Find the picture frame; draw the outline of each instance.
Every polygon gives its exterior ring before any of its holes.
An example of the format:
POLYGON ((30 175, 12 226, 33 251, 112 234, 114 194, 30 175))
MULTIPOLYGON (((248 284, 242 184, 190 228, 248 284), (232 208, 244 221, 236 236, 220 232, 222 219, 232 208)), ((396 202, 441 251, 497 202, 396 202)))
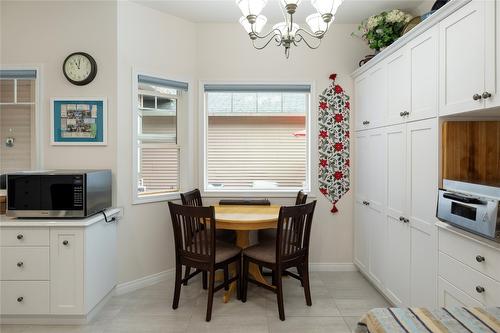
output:
POLYGON ((79 98, 70 97, 66 98, 51 98, 51 145, 107 145, 107 99, 103 97, 94 97, 96 98, 83 97, 79 98))

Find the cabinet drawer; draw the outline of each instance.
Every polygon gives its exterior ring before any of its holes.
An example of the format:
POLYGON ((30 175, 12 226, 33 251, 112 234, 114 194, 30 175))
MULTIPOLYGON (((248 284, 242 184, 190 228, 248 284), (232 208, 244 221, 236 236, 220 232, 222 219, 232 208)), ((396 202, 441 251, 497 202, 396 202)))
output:
POLYGON ((439 306, 448 308, 455 307, 484 307, 484 305, 457 288, 443 278, 439 277, 438 280, 438 290, 439 306))
POLYGON ((471 239, 466 238, 445 230, 439 230, 439 250, 449 255, 459 261, 500 282, 500 265, 497 264, 500 262, 500 252, 488 246, 471 239), (478 256, 485 259, 481 262, 481 258, 477 258, 478 256))
POLYGON ((49 280, 49 274, 50 270, 49 265, 49 247, 2 247, 0 254, 0 280, 49 280))
POLYGON ((488 306, 497 306, 500 302, 500 283, 450 257, 449 255, 440 252, 439 257, 439 275, 451 283, 471 297, 488 306), (483 291, 478 291, 477 288, 483 288, 483 291))
POLYGON ((49 246, 49 228, 7 228, 9 227, 0 229, 0 246, 49 246))
POLYGON ((7 315, 16 314, 48 314, 50 309, 49 304, 49 281, 0 281, 0 295, 1 293, 0 304, 1 314, 7 315))

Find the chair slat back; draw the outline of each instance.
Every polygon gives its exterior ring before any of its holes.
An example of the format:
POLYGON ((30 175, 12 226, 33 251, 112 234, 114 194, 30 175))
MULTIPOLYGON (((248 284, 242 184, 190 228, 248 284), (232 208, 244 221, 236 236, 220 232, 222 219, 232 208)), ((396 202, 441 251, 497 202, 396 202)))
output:
POLYGON ((295 205, 302 205, 306 203, 307 199, 307 194, 300 190, 297 195, 295 205))
POLYGON ((169 202, 169 207, 173 228, 176 254, 191 260, 210 263, 215 260, 215 216, 214 207, 199 207, 180 205, 169 202))
POLYGON ((203 206, 202 198, 199 189, 195 189, 193 190, 185 193, 181 193, 181 200, 183 205, 194 206, 200 207, 203 206))
POLYGON ((296 258, 308 254, 311 228, 316 201, 310 202, 312 203, 286 207, 281 207, 278 220, 276 257, 278 262, 280 262, 296 258))

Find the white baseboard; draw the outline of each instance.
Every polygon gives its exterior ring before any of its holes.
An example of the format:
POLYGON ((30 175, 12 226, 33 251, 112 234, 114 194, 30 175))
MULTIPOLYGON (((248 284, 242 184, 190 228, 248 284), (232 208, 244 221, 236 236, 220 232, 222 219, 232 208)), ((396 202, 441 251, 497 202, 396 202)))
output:
POLYGON ((356 271, 358 270, 354 263, 310 263, 309 265, 310 271, 323 272, 345 272, 356 271))
POLYGON ((115 289, 115 295, 120 295, 124 294, 146 287, 150 286, 165 280, 173 276, 175 272, 175 267, 164 271, 147 276, 138 279, 123 283, 117 285, 115 289))
MULTIPOLYGON (((123 283, 117 285, 115 289, 115 295, 121 295, 146 287, 150 286, 165 280, 169 278, 173 278, 175 271, 175 267, 164 271, 147 276, 131 281, 123 283)), ((356 271, 358 270, 353 263, 309 263, 310 271, 323 272, 339 272, 356 271)))

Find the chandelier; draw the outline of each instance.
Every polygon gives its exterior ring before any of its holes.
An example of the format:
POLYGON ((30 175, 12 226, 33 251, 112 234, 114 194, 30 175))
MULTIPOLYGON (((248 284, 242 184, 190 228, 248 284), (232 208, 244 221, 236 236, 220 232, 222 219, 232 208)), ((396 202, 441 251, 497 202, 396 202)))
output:
POLYGON ((263 49, 274 41, 277 46, 283 46, 285 50, 285 57, 289 58, 290 49, 292 45, 297 46, 302 42, 312 49, 318 48, 330 25, 334 20, 334 16, 338 8, 341 4, 343 0, 311 0, 311 4, 316 8, 317 12, 306 17, 306 22, 310 29, 310 31, 300 27, 297 23, 294 23, 294 16, 301 0, 280 0, 280 7, 283 13, 284 21, 274 25, 268 33, 261 33, 267 21, 266 17, 260 14, 266 5, 268 0, 235 0, 243 14, 239 21, 249 35, 254 47, 259 50, 263 49), (259 46, 257 40, 264 40, 259 46))

